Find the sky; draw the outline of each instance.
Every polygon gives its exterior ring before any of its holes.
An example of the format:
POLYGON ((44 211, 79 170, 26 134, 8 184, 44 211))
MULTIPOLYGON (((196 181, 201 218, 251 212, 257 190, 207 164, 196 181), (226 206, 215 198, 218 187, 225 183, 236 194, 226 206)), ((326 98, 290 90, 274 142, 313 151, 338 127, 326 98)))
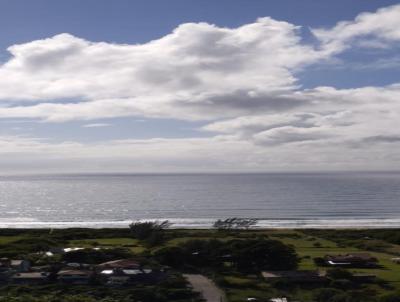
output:
POLYGON ((330 1, 202 0, 137 1, 73 0, 65 1, 37 0, 33 1, 0 0, 0 174, 49 173, 97 173, 240 172, 400 170, 400 5, 397 1, 379 0, 330 1))

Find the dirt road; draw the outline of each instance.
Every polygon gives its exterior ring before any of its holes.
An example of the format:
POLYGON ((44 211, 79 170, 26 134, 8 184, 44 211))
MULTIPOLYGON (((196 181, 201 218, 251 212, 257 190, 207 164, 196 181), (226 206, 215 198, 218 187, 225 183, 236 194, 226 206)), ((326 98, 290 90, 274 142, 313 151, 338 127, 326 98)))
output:
POLYGON ((184 276, 193 287, 193 290, 197 292, 201 293, 202 297, 208 302, 226 302, 226 299, 224 294, 223 291, 218 288, 214 283, 214 282, 202 275, 194 274, 185 274, 184 276))

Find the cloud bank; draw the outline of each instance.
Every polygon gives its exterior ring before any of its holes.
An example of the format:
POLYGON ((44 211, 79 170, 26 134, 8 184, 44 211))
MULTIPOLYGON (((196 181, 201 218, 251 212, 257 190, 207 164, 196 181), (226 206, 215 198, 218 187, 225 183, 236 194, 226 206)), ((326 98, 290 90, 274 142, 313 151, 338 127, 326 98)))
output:
POLYGON ((145 140, 104 141, 96 143, 74 142, 55 143, 49 138, 22 137, 7 135, 0 138, 1 154, 10 154, 15 162, 29 156, 42 160, 46 158, 86 160, 90 156, 100 167, 110 165, 125 167, 127 162, 136 163, 128 165, 130 170, 175 169, 202 170, 210 167, 225 170, 311 169, 315 167, 323 169, 364 168, 399 168, 399 159, 394 150, 400 143, 398 132, 400 121, 400 83, 382 86, 341 89, 327 86, 304 89, 296 75, 299 71, 306 72, 308 67, 332 60, 352 47, 392 49, 400 45, 400 4, 380 9, 373 13, 362 13, 351 21, 343 21, 331 28, 317 28, 310 31, 315 41, 305 43, 302 33, 307 30, 296 25, 266 17, 236 28, 226 28, 206 23, 188 23, 180 25, 171 33, 157 40, 135 45, 88 41, 65 33, 48 38, 8 47, 10 57, 0 65, 0 119, 30 120, 48 124, 72 121, 87 121, 83 128, 101 128, 109 125, 104 119, 127 117, 162 118, 203 122, 207 124, 199 130, 209 134, 207 138, 166 139, 161 137, 145 140), (147 169, 142 165, 139 158, 148 163, 147 169))

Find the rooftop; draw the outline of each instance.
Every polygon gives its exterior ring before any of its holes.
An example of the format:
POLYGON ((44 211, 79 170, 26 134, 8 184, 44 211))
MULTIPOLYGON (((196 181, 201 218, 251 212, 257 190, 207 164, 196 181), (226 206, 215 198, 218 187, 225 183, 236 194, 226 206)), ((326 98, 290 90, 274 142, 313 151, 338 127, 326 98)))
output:
POLYGON ((134 260, 130 259, 119 259, 121 260, 116 260, 103 263, 98 265, 100 267, 115 268, 119 268, 123 269, 124 268, 139 268, 140 266, 138 262, 134 260))

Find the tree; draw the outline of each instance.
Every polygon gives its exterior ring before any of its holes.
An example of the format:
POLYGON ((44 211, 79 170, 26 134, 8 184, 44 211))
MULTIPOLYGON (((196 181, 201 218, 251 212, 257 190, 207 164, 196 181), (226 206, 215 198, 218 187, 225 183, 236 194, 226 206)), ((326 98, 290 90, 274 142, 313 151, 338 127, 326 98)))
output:
POLYGON ((145 241, 152 246, 156 245, 160 243, 164 240, 164 230, 168 228, 172 225, 167 219, 163 221, 158 221, 132 222, 129 227, 134 238, 145 241))
POLYGON ((343 294, 343 291, 337 289, 331 288, 323 288, 319 289, 314 292, 314 298, 316 302, 327 302, 331 301, 332 297, 337 296, 339 296, 343 294))
POLYGON ((289 270, 296 269, 299 261, 299 259, 293 247, 286 245, 279 241, 273 240, 257 239, 259 240, 234 240, 230 242, 230 246, 232 255, 232 260, 236 265, 238 270, 243 271, 277 270, 289 270))
POLYGON ((349 271, 342 268, 335 268, 327 271, 327 277, 331 278, 332 279, 343 279, 350 280, 353 278, 353 274, 349 271))
POLYGON ((160 263, 175 267, 198 267, 202 268, 211 267, 216 268, 221 267, 224 263, 229 262, 240 271, 259 271, 263 269, 280 270, 288 270, 296 268, 299 260, 293 248, 282 243, 276 240, 254 239, 250 240, 231 240, 226 242, 215 240, 190 240, 181 244, 176 247, 167 247, 159 250, 154 254, 160 263))
POLYGON ((393 294, 387 294, 381 297, 379 301, 380 302, 400 302, 400 294, 395 294, 391 293, 393 294))
POLYGON ((248 229, 256 225, 258 221, 258 219, 254 218, 239 218, 233 217, 235 218, 228 218, 223 220, 219 219, 218 220, 214 222, 213 227, 219 230, 225 230, 248 229))

